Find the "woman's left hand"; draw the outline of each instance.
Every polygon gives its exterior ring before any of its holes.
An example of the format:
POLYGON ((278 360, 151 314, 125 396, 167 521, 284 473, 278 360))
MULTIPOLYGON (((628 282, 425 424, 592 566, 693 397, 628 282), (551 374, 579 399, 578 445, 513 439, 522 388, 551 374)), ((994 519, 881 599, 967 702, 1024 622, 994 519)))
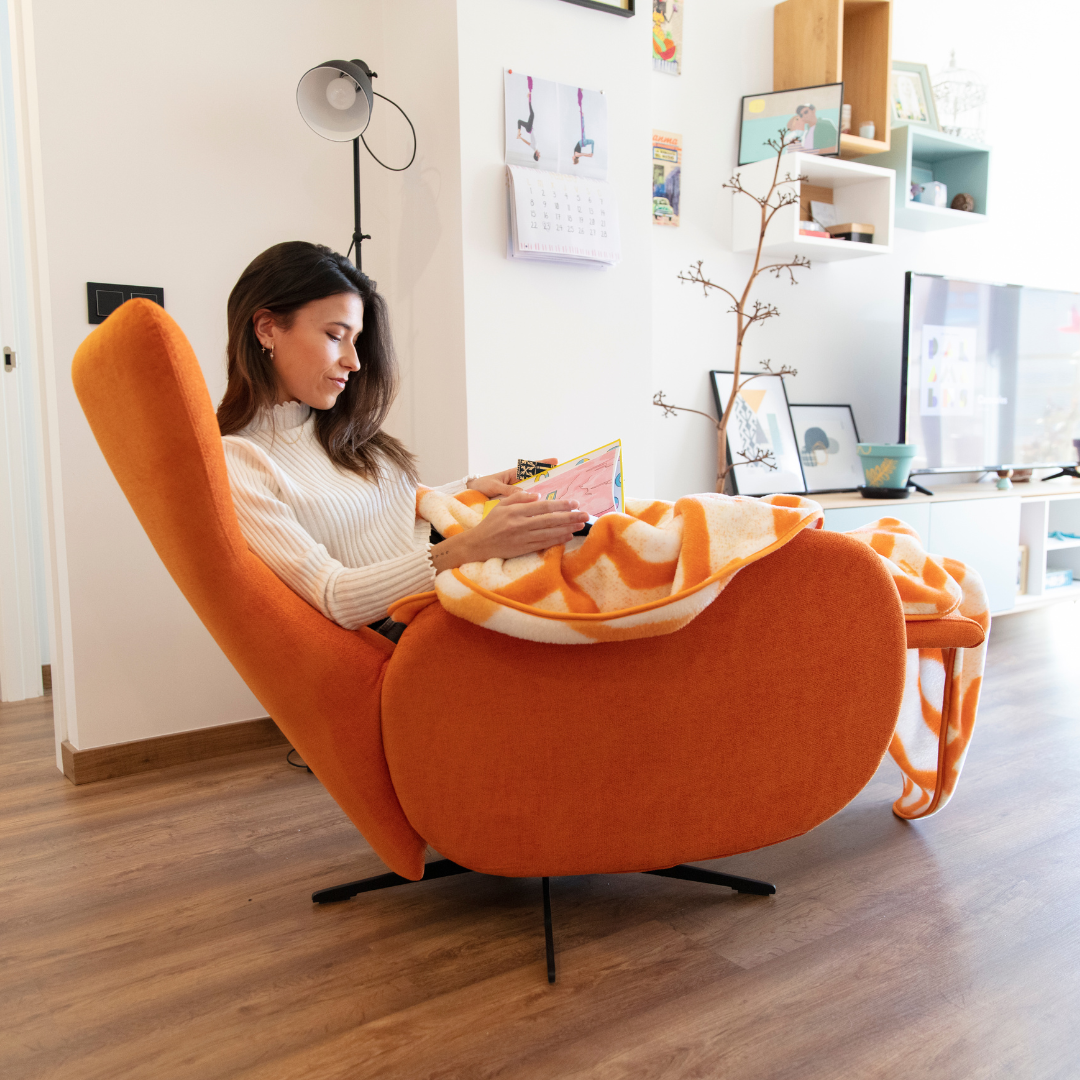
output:
MULTIPOLYGON (((470 480, 467 484, 468 489, 476 490, 490 498, 508 496, 519 490, 513 486, 517 479, 516 467, 499 473, 487 475, 470 480)), ((547 464, 554 466, 558 464, 558 458, 545 458, 540 460, 547 464)))

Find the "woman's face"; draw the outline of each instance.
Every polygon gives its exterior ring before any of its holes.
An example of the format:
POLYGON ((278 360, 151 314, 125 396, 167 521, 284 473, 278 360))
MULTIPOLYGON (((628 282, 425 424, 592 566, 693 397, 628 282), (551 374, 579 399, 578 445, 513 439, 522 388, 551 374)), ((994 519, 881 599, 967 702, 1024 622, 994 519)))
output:
POLYGON ((291 326, 285 330, 267 310, 258 311, 252 320, 259 343, 267 350, 273 349, 273 366, 277 381, 277 404, 298 401, 320 410, 330 409, 344 389, 350 373, 360 369, 355 344, 362 330, 364 304, 357 294, 346 292, 310 302, 296 311, 291 326))

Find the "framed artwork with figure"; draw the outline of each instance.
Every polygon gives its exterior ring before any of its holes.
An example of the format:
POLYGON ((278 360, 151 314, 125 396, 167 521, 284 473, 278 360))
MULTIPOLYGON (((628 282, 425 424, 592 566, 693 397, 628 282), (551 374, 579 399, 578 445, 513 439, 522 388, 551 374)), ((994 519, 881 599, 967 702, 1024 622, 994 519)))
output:
MULTIPOLYGON (((735 494, 758 496, 769 494, 804 494, 807 490, 791 420, 783 377, 779 375, 761 374, 747 381, 751 371, 740 374, 741 388, 737 396, 727 433, 729 461, 737 461, 730 474, 735 494), (738 464, 739 455, 752 457, 762 452, 771 454, 770 463, 738 464)), ((729 399, 733 383, 733 372, 713 370, 710 375, 718 416, 722 416, 729 399)))
POLYGON ((850 405, 826 405, 790 404, 792 424, 806 480, 808 494, 855 490, 864 484, 863 468, 856 449, 859 437, 850 405))

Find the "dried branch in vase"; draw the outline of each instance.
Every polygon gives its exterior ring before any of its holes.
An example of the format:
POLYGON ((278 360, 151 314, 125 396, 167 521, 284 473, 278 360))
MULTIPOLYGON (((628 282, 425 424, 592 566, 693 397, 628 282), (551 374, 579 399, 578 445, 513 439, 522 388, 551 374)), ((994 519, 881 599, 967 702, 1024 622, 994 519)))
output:
POLYGON ((762 364, 763 371, 742 377, 742 351, 746 333, 753 326, 779 316, 779 310, 773 305, 750 297, 760 275, 771 273, 778 280, 786 273, 790 284, 799 284, 794 271, 810 267, 810 260, 800 254, 786 261, 762 264, 762 254, 766 233, 775 215, 784 208, 796 205, 800 202, 799 184, 808 178, 802 175, 792 176, 790 172, 781 178, 780 172, 783 155, 795 140, 785 129, 780 129, 778 138, 767 140, 776 153, 776 161, 769 190, 763 195, 757 195, 743 186, 740 173, 736 172, 723 187, 733 192, 734 197, 747 196, 760 206, 761 218, 757 247, 751 272, 742 290, 738 293, 706 277, 703 261, 699 260, 677 276, 681 283, 700 285, 706 298, 713 291, 726 295, 731 301, 730 313, 736 315, 736 333, 732 387, 727 403, 719 420, 702 411, 667 403, 661 390, 654 395, 653 404, 663 409, 665 418, 681 412, 691 412, 706 417, 715 425, 717 434, 717 471, 716 490, 722 493, 729 473, 736 464, 763 464, 773 469, 777 468, 772 451, 758 447, 745 447, 733 456, 738 460, 728 460, 727 431, 738 395, 746 384, 763 374, 796 376, 796 370, 786 364, 774 371, 769 360, 762 364))

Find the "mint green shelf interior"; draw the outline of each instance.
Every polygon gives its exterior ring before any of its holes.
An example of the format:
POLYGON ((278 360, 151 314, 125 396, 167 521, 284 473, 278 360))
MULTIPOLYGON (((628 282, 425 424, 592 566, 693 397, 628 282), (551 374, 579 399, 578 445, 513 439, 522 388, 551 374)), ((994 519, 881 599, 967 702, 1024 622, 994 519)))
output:
POLYGON ((854 159, 864 163, 892 169, 896 172, 896 200, 895 223, 897 227, 923 231, 944 228, 975 225, 986 220, 990 151, 988 147, 936 131, 912 125, 892 127, 890 151, 854 159), (956 194, 963 192, 973 195, 976 210, 970 212, 936 207, 911 201, 910 190, 913 170, 924 170, 946 185, 950 204, 956 194))

